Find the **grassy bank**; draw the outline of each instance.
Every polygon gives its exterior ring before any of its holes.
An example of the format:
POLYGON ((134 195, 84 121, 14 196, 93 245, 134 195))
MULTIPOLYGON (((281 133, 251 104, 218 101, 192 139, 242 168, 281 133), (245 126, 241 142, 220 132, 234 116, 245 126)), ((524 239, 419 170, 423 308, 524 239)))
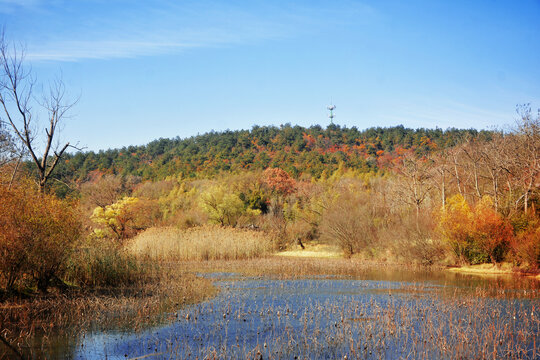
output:
POLYGON ((480 275, 487 275, 485 276, 494 275, 511 275, 515 273, 515 270, 513 265, 509 263, 503 263, 499 264, 486 264, 468 265, 457 267, 451 267, 446 270, 453 272, 458 273, 480 275))
POLYGON ((321 243, 317 241, 313 241, 305 244, 303 249, 298 245, 287 250, 275 253, 275 256, 286 257, 318 258, 342 258, 344 255, 342 250, 338 246, 334 246, 321 243))

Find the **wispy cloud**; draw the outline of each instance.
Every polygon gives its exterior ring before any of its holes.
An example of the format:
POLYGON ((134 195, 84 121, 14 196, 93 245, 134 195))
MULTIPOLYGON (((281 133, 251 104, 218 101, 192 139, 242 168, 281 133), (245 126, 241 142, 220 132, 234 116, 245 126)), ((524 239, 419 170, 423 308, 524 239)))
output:
POLYGON ((200 46, 202 44, 172 43, 149 42, 133 41, 73 41, 57 42, 52 46, 48 46, 29 53, 27 59, 35 61, 77 61, 83 59, 103 59, 126 58, 131 58, 139 56, 146 56, 168 52, 175 51, 182 49, 200 46))
MULTIPOLYGON (((348 3, 346 10, 311 8, 289 5, 274 6, 257 2, 257 6, 250 6, 249 2, 243 6, 204 1, 179 3, 161 0, 136 3, 121 0, 113 1, 90 0, 79 2, 57 2, 39 5, 39 0, 24 0, 29 13, 39 13, 39 19, 32 26, 41 28, 28 35, 28 49, 27 58, 31 60, 74 61, 85 59, 97 59, 128 58, 178 52, 188 48, 226 46, 280 39, 292 36, 308 28, 325 25, 330 10, 334 21, 339 21, 341 17, 354 15, 354 20, 359 21, 362 17, 369 18, 373 16, 372 9, 364 5, 348 3)), ((0 4, 13 4, 18 2, 14 0, 0 0, 0 4)))
POLYGON ((35 8, 39 5, 40 1, 41 0, 0 0, 0 13, 12 13, 17 10, 23 8, 30 9, 35 8))

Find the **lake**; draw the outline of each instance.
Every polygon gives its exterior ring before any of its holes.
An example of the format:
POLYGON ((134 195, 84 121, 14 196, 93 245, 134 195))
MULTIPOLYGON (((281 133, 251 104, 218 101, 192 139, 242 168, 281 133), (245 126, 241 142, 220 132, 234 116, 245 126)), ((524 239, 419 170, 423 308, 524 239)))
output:
POLYGON ((430 359, 481 358, 538 358, 540 351, 539 337, 540 331, 539 292, 538 283, 515 277, 482 278, 436 272, 432 273, 384 272, 374 271, 357 278, 321 276, 293 279, 282 279, 267 277, 247 277, 232 273, 214 273, 201 275, 212 278, 220 291, 216 297, 208 301, 183 308, 171 314, 164 314, 162 325, 136 332, 125 330, 102 332, 96 331, 68 338, 64 337, 51 341, 55 345, 43 350, 49 357, 81 359, 115 359, 148 358, 157 359, 184 358, 335 359, 423 358, 430 359))

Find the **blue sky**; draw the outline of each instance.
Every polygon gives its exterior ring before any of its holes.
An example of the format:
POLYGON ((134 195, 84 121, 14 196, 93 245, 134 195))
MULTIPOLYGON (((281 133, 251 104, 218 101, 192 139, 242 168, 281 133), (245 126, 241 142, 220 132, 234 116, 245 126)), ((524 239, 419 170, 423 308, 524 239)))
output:
POLYGON ((0 20, 10 40, 25 44, 27 59, 39 81, 46 82, 61 75, 71 97, 80 99, 63 129, 63 138, 95 150, 145 143, 161 137, 185 137, 213 130, 248 129, 255 125, 292 123, 301 125, 328 124, 326 106, 332 101, 337 105, 335 123, 362 128, 377 126, 487 128, 514 123, 516 104, 531 103, 534 108, 540 107, 540 1, 272 1, 209 1, 37 0, 0 0, 0 20))

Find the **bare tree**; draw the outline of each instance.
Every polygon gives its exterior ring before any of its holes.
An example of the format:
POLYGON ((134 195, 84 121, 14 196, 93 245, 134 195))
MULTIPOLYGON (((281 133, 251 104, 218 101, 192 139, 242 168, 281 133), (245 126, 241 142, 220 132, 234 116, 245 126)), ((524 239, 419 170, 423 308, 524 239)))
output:
POLYGON ((447 151, 447 152, 451 158, 452 162, 451 164, 456 185, 458 192, 464 197, 463 182, 462 178, 460 174, 460 170, 463 166, 460 164, 459 160, 462 153, 462 149, 458 146, 455 146, 447 151))
MULTIPOLYGON (((508 146, 511 138, 501 133, 493 133, 491 141, 484 141, 479 148, 479 152, 482 156, 482 162, 487 174, 486 177, 491 183, 491 190, 486 191, 493 198, 495 210, 508 215, 509 211, 508 207, 504 203, 501 207, 501 201, 504 196, 503 186, 505 175, 509 174, 510 169, 512 162, 511 158, 512 156, 508 146)), ((508 190, 511 194, 511 186, 508 186, 508 190)))
POLYGON ((522 105, 517 107, 517 111, 520 116, 514 136, 517 142, 516 165, 514 172, 514 176, 518 182, 522 190, 522 194, 517 200, 516 205, 523 200, 524 211, 527 212, 530 198, 539 192, 540 182, 540 110, 535 118, 532 112, 530 105, 522 105))
POLYGON ((399 199, 405 203, 414 206, 416 210, 416 222, 417 228, 419 231, 419 219, 421 206, 428 197, 430 192, 433 187, 431 180, 433 175, 433 164, 432 160, 423 157, 421 158, 417 157, 412 153, 408 153, 403 156, 400 164, 395 169, 399 176, 400 181, 396 190, 396 194, 399 199))
POLYGON ((463 144, 461 148, 463 153, 466 167, 466 171, 472 179, 474 191, 474 196, 476 196, 478 200, 482 198, 483 192, 481 186, 481 166, 484 159, 484 155, 481 150, 481 146, 484 144, 480 140, 476 139, 470 139, 463 144))
POLYGON ((429 157, 433 162, 433 174, 432 181, 434 186, 438 188, 441 196, 441 205, 444 210, 446 203, 446 198, 448 191, 449 184, 449 179, 451 175, 451 166, 453 165, 450 161, 450 155, 445 151, 440 151, 433 154, 429 157))
POLYGON ((48 93, 44 94, 41 100, 37 99, 33 91, 35 82, 30 69, 25 65, 24 56, 24 49, 13 44, 9 44, 5 39, 4 32, 0 31, 0 121, 10 125, 16 138, 21 142, 37 169, 39 189, 43 192, 47 183, 64 152, 71 146, 69 142, 62 145, 56 139, 59 126, 66 117, 68 112, 75 103, 67 101, 65 95, 65 86, 61 80, 54 81, 49 89, 48 93), (43 139, 44 147, 39 149, 39 133, 38 108, 47 114, 47 124, 44 130, 45 135, 43 139))

